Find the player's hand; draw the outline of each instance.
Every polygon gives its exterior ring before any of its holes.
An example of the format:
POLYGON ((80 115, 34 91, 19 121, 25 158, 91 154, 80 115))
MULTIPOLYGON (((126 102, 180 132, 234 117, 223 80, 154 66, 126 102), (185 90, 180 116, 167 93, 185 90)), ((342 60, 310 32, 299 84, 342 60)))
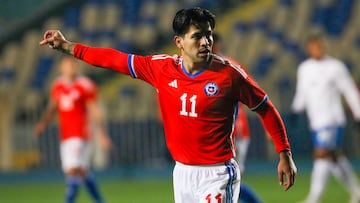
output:
POLYGON ((58 50, 71 54, 73 54, 72 51, 74 45, 75 44, 71 42, 67 40, 66 40, 62 33, 58 30, 49 30, 44 33, 43 40, 42 40, 38 43, 41 45, 48 45, 50 48, 58 50))
POLYGON ((284 151, 280 152, 280 160, 278 166, 278 170, 279 184, 283 186, 285 191, 287 191, 295 182, 296 172, 297 174, 297 169, 294 162, 293 161, 290 151, 284 151), (285 179, 284 180, 284 175, 287 178, 285 179))
POLYGON ((37 124, 34 129, 33 134, 34 137, 38 137, 45 131, 46 125, 43 123, 41 122, 37 124))
POLYGON ((107 150, 111 150, 113 148, 111 140, 110 140, 109 136, 104 133, 101 133, 100 138, 100 143, 103 148, 107 150))

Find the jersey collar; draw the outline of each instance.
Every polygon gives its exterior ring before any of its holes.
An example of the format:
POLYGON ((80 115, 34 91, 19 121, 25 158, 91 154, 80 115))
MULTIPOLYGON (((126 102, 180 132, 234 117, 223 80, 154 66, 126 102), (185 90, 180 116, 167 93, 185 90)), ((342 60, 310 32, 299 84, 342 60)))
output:
POLYGON ((212 60, 213 56, 213 54, 210 54, 209 57, 209 59, 205 66, 206 67, 204 67, 194 74, 189 73, 185 68, 182 60, 181 65, 181 66, 183 73, 187 76, 191 78, 194 78, 198 76, 204 72, 209 66, 212 60))

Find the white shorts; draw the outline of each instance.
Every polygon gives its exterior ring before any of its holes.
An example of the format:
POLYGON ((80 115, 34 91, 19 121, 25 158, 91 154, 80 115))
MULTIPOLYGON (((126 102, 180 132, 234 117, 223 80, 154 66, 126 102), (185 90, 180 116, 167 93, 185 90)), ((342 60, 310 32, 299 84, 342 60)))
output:
POLYGON ((234 203, 238 202, 240 187, 240 173, 239 168, 235 160, 233 159, 223 164, 216 165, 202 166, 186 165, 176 162, 173 174, 173 182, 175 203, 234 203))
POLYGON ((63 171, 65 172, 72 168, 78 168, 80 167, 84 169, 88 169, 90 164, 90 156, 91 148, 90 143, 79 138, 71 138, 65 140, 61 142, 60 149, 60 153, 63 171))

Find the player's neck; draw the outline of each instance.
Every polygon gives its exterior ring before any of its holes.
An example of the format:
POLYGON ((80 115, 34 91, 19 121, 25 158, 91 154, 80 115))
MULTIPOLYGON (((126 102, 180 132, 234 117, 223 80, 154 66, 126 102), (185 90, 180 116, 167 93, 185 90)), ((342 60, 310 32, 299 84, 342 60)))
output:
POLYGON ((64 76, 64 78, 67 82, 67 83, 71 84, 72 83, 76 80, 77 76, 75 75, 71 76, 64 76))
POLYGON ((184 60, 183 63, 183 67, 188 73, 193 75, 194 74, 195 74, 203 69, 207 65, 208 61, 199 62, 195 62, 188 60, 184 60))

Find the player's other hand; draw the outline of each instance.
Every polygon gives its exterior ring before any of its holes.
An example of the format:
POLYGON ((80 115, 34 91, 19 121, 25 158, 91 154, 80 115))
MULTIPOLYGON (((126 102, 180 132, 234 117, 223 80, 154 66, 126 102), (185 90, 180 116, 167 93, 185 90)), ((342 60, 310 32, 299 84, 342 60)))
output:
POLYGON ((34 137, 38 137, 45 131, 46 125, 41 122, 39 123, 35 126, 35 127, 33 131, 33 135, 34 137))
POLYGON ((68 53, 72 54, 73 43, 69 42, 71 41, 66 40, 62 33, 58 30, 47 30, 44 34, 43 38, 44 39, 39 42, 40 45, 48 45, 50 48, 62 51, 68 53))
POLYGON ((280 160, 278 165, 278 169, 279 183, 283 186, 285 191, 286 191, 295 183, 295 179, 297 171, 297 169, 294 162, 290 151, 283 151, 281 152, 280 153, 280 160), (285 179, 284 177, 285 175, 285 179))
POLYGON ((111 150, 113 147, 112 143, 108 135, 104 133, 101 133, 100 138, 100 143, 103 148, 107 150, 111 150))

